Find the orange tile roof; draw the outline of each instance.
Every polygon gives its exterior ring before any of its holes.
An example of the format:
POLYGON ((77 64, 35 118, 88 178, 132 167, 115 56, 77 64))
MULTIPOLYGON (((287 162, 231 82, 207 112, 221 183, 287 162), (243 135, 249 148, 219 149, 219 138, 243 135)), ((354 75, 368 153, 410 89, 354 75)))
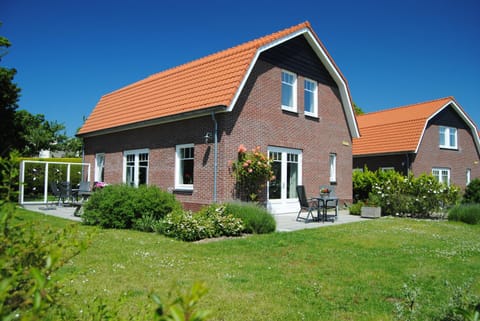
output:
POLYGON ((94 132, 157 119, 189 112, 193 112, 216 106, 230 106, 239 87, 259 48, 305 28, 313 32, 309 23, 305 22, 298 25, 240 45, 173 68, 153 75, 104 96, 100 100, 78 133, 80 135, 94 132))
POLYGON ((441 109, 451 102, 455 102, 453 97, 440 98, 441 99, 375 112, 357 116, 357 121, 362 137, 353 139, 353 155, 381 154, 403 152, 416 152, 428 120, 441 109))

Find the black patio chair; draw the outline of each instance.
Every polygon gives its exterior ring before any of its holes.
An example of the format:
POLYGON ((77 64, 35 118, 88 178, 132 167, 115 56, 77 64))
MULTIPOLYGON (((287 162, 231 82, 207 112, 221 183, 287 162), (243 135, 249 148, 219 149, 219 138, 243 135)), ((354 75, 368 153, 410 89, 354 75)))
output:
POLYGON ((60 200, 64 205, 66 201, 67 202, 72 201, 72 191, 71 187, 70 182, 62 182, 57 185, 60 194, 59 197, 59 203, 58 203, 60 206, 60 200))
POLYGON ((89 197, 90 196, 92 191, 90 181, 81 181, 78 186, 79 186, 77 190, 72 190, 72 196, 76 201, 77 203, 79 200, 80 197, 82 201, 89 197))
MULTIPOLYGON (((312 219, 315 219, 315 217, 314 213, 317 212, 318 214, 318 203, 316 200, 312 199, 307 199, 305 191, 305 187, 302 185, 300 185, 296 187, 298 198, 300 205, 300 211, 298 212, 296 220, 303 219, 307 224, 309 216, 312 216, 312 219), (307 211, 307 216, 305 217, 301 217, 302 211, 307 211)), ((316 219, 318 219, 318 215, 317 217, 316 219)))
POLYGON ((51 205, 55 204, 55 202, 58 206, 60 203, 61 196, 59 187, 58 186, 57 182, 53 181, 51 181, 50 184, 50 189, 55 198, 50 204, 51 205))

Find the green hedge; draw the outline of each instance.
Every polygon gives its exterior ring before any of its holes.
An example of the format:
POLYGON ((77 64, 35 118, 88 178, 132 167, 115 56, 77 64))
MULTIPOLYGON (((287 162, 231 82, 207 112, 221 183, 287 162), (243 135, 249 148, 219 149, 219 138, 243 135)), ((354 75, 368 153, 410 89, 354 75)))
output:
POLYGON ((181 209, 181 204, 175 199, 174 195, 162 190, 155 186, 141 186, 136 188, 125 185, 110 185, 96 191, 85 204, 82 219, 84 223, 88 225, 98 225, 105 228, 117 228, 128 229, 140 226, 142 221, 150 219, 153 225, 157 221, 162 219, 169 213, 181 209))

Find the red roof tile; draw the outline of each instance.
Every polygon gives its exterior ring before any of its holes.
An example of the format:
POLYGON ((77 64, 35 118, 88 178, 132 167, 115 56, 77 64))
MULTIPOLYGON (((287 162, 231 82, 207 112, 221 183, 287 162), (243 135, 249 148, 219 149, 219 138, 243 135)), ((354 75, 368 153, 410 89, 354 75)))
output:
POLYGON ((448 97, 426 102, 380 111, 357 116, 357 121, 362 137, 353 139, 353 155, 383 154, 387 153, 408 152, 416 152, 428 120, 434 115, 448 104, 455 101, 453 97, 448 97))
POLYGON ((257 52, 261 47, 305 28, 312 29, 308 21, 298 25, 217 53, 205 57, 153 75, 102 97, 78 133, 80 135, 102 130, 143 122, 188 112, 192 112, 215 106, 230 106, 239 87, 257 52))

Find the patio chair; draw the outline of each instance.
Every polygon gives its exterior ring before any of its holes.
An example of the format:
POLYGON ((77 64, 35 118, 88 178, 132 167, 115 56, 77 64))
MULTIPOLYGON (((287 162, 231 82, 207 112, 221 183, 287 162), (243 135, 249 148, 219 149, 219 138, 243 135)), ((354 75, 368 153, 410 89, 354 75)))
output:
POLYGON ((333 218, 335 220, 339 219, 338 218, 338 198, 336 197, 335 190, 335 186, 331 185, 320 185, 320 194, 326 194, 327 197, 333 199, 325 201, 325 210, 331 209, 335 209, 335 214, 333 218), (323 191, 328 191, 327 193, 323 193, 323 191))
POLYGON ((56 203, 58 206, 60 202, 60 191, 58 187, 57 182, 53 181, 51 181, 49 185, 50 185, 50 189, 55 198, 54 199, 50 204, 52 206, 56 203))
POLYGON ((89 197, 90 196, 92 191, 90 181, 81 181, 77 190, 73 190, 72 193, 72 195, 78 203, 79 197, 80 197, 82 201, 89 197))
POLYGON ((303 219, 307 224, 309 216, 311 216, 313 220, 315 218, 314 213, 314 212, 318 211, 318 202, 315 200, 311 199, 307 199, 305 191, 305 187, 302 185, 300 185, 296 187, 297 194, 300 205, 300 209, 297 215, 297 216, 296 220, 303 219), (301 217, 302 211, 307 211, 307 216, 305 217, 301 217))
POLYGON ((57 185, 60 194, 59 196, 59 200, 58 204, 60 205, 60 201, 62 201, 62 204, 65 204, 66 200, 67 202, 72 200, 72 191, 71 187, 70 182, 61 182, 61 183, 57 185))

